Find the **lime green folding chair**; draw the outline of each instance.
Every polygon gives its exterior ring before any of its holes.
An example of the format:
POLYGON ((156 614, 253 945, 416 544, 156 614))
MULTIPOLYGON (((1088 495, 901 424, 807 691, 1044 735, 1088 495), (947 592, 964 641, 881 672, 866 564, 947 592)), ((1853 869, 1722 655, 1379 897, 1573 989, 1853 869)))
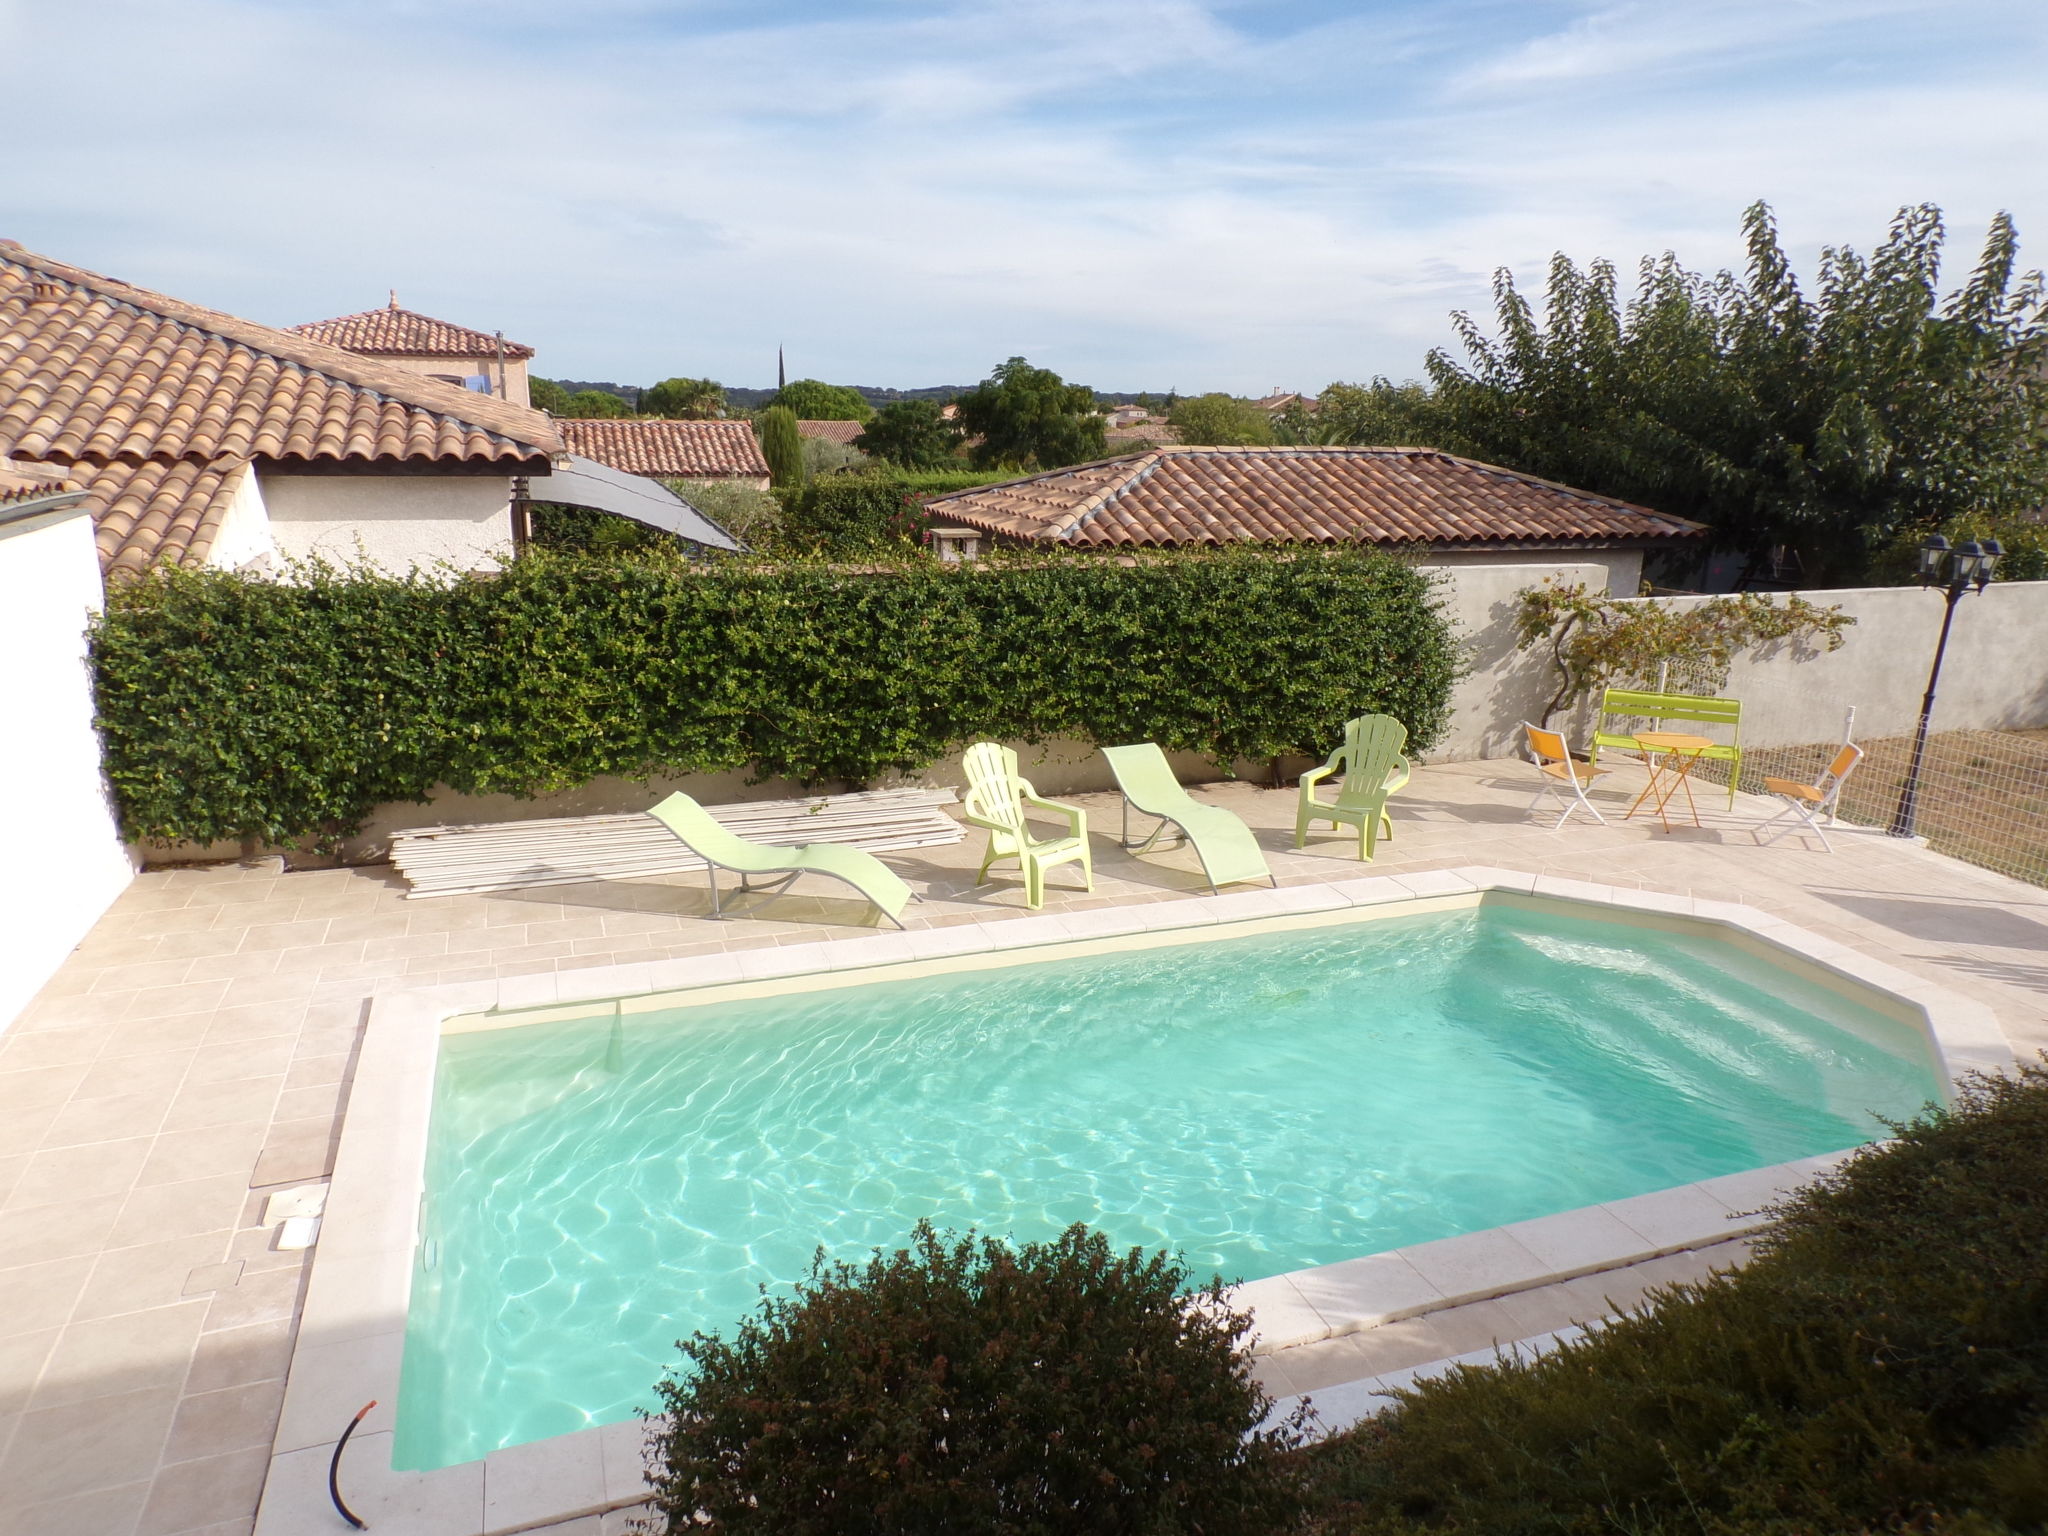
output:
POLYGON ((1092 892, 1092 862, 1087 838, 1085 813, 1081 808, 1039 796, 1031 784, 1019 776, 1016 752, 991 741, 971 744, 962 760, 970 786, 961 806, 964 821, 989 832, 988 848, 976 878, 984 883, 991 865, 1000 860, 1017 859, 1024 874, 1027 906, 1037 908, 1043 905, 1044 871, 1067 861, 1080 863, 1085 889, 1092 892), (1033 831, 1024 813, 1027 804, 1062 817, 1068 824, 1067 835, 1042 838, 1033 831))
POLYGON ((763 844, 743 839, 718 822, 698 801, 677 791, 647 812, 706 862, 709 871, 714 919, 725 917, 716 874, 722 869, 739 875, 741 893, 778 893, 805 873, 825 874, 852 886, 901 929, 900 913, 909 901, 917 899, 903 880, 872 854, 862 849, 839 844, 812 844, 794 848, 763 844), (751 883, 756 877, 779 875, 783 877, 758 886, 751 883))
POLYGON ((1407 730, 1397 719, 1383 715, 1368 715, 1346 722, 1344 744, 1324 764, 1300 776, 1295 846, 1304 847, 1311 822, 1322 821, 1358 827, 1361 859, 1371 860, 1379 835, 1393 836, 1392 822, 1385 809, 1388 798, 1410 781, 1411 767, 1403 752, 1407 730), (1315 786, 1342 770, 1335 802, 1321 801, 1314 793, 1315 786))
POLYGON ((1195 801, 1178 781, 1160 748, 1152 742, 1102 748, 1122 791, 1124 808, 1121 846, 1137 855, 1149 851, 1171 827, 1178 831, 1180 843, 1193 846, 1213 893, 1223 884, 1262 879, 1278 886, 1250 829, 1233 812, 1195 801), (1159 819, 1160 824, 1142 844, 1132 843, 1128 821, 1132 809, 1159 819))

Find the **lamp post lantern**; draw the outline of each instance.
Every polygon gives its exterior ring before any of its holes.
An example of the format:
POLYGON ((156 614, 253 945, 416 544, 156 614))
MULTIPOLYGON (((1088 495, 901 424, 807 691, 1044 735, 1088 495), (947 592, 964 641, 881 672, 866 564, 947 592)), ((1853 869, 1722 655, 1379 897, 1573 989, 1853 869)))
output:
POLYGON ((1967 591, 1982 591, 1991 581, 2003 549, 1997 540, 1969 541, 1952 548, 1946 538, 1937 533, 1930 536, 1920 547, 1918 571, 1921 585, 1944 592, 1945 610, 1919 718, 1908 769, 1889 835, 1904 838, 1914 837, 1921 773, 1938 682, 1957 602, 1967 591))

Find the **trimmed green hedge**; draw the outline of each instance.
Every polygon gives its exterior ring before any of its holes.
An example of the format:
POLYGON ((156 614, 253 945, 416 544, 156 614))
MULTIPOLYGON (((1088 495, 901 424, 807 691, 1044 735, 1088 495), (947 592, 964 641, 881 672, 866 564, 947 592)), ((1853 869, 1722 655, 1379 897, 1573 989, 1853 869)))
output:
POLYGON ((1730 1275, 1666 1291, 1654 1311, 1624 1318, 1531 1364, 1460 1371, 1414 1388, 1401 1411, 1311 1453, 1323 1536, 1415 1536, 1432 1531, 1511 1536, 1816 1536, 1884 1531, 2003 1536, 2048 1530, 2048 1159, 2048 1071, 2028 1065, 2011 1077, 1976 1079, 1950 1111, 1931 1111, 1787 1203, 1751 1265, 1730 1275))
POLYGON ((1402 718, 1417 749, 1437 741, 1445 727, 1456 653, 1423 572, 1371 550, 1283 556, 1232 549, 1146 558, 1131 566, 1095 556, 1031 556, 954 566, 917 558, 855 572, 816 563, 687 562, 654 554, 596 559, 530 554, 501 576, 454 581, 312 571, 291 585, 214 572, 174 572, 115 590, 93 636, 100 727, 126 833, 136 839, 205 841, 250 836, 278 846, 347 834, 380 802, 424 800, 441 783, 463 792, 548 793, 605 776, 752 769, 761 776, 866 783, 893 769, 913 771, 978 737, 1156 742, 1220 761, 1328 751, 1349 715, 1379 710, 1402 718))

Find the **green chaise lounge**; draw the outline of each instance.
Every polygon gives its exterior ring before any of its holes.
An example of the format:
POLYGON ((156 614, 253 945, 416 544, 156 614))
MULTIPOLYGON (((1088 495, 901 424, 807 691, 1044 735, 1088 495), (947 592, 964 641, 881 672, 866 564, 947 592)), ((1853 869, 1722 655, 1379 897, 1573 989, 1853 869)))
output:
POLYGON ((1389 797, 1408 783, 1412 768, 1403 753, 1407 732, 1399 720, 1383 715, 1367 715, 1346 722, 1344 743, 1324 764, 1300 776, 1295 847, 1304 847, 1310 825, 1317 820, 1358 827, 1360 859, 1371 860, 1379 835, 1393 836, 1392 823, 1384 808, 1389 797), (1314 793, 1316 785, 1342 770, 1335 802, 1321 801, 1314 793))
POLYGON ((716 875, 720 868, 739 875, 741 892, 781 890, 805 873, 831 876, 853 887, 901 929, 900 912, 914 896, 904 881, 871 853, 850 846, 820 843, 793 848, 755 843, 739 837, 718 822, 694 799, 678 791, 647 812, 708 864, 714 918, 724 917, 716 875), (755 876, 782 876, 758 888, 750 883, 755 876))
POLYGON ((1180 841, 1193 847, 1214 892, 1224 884, 1264 879, 1278 886, 1249 827, 1229 810, 1196 802, 1178 781, 1160 748, 1151 742, 1103 748, 1124 798, 1122 847, 1138 855, 1150 850, 1171 826, 1178 830, 1180 841), (1141 845, 1131 842, 1128 817, 1132 809, 1160 820, 1160 824, 1141 845))

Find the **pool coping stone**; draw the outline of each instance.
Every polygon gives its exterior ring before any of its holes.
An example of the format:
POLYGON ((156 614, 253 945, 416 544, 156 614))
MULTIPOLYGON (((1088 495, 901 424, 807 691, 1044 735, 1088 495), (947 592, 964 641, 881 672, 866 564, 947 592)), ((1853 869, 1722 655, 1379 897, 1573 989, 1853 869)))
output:
MULTIPOLYGON (((375 1398, 342 1466, 346 1497, 381 1536, 503 1536, 644 1501, 640 1448, 646 1428, 636 1421, 571 1432, 423 1473, 389 1467, 438 1046, 444 1021, 915 963, 969 962, 977 957, 1264 920, 1274 928, 1313 924, 1373 906, 1445 911, 1485 904, 1591 906, 1657 928, 1734 930, 1750 951, 1858 992, 1888 993, 1898 1014, 1926 1030, 1940 1072, 1954 1085, 1970 1072, 2009 1070, 2015 1057, 1990 1009, 1765 911, 1734 904, 1477 866, 1072 912, 418 989, 373 999, 348 1100, 254 1536, 322 1536, 338 1527, 326 1496, 326 1466, 350 1414, 375 1398)), ((1252 1310, 1254 1351, 1269 1352, 1721 1242, 1767 1224, 1762 1208, 1852 1156, 1853 1148, 1238 1284, 1232 1304, 1252 1310)))

